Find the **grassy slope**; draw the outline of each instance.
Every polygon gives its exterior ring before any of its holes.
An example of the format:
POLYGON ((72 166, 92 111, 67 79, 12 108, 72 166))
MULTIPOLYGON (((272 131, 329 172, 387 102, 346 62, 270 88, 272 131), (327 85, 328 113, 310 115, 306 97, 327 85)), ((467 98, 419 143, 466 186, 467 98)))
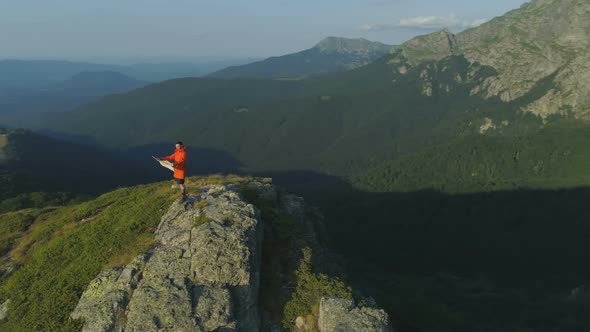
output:
POLYGON ((0 299, 11 299, 8 319, 0 322, 0 329, 7 331, 75 331, 80 327, 79 323, 69 320, 69 314, 75 306, 81 293, 87 284, 102 268, 124 264, 153 245, 153 233, 162 215, 177 194, 172 192, 167 183, 156 183, 137 187, 120 189, 101 196, 94 200, 73 206, 14 212, 0 215, 0 244, 4 253, 10 251, 11 260, 3 263, 19 266, 17 270, 1 281, 0 299))
MULTIPOLYGON (((8 319, 0 321, 0 331, 76 331, 80 329, 82 323, 69 318, 87 284, 102 270, 108 267, 124 265, 154 245, 153 233, 172 200, 178 197, 178 192, 169 188, 169 181, 121 189, 103 195, 93 200, 73 206, 30 209, 0 214, 0 271, 15 267, 15 272, 0 280, 0 304, 10 298, 8 319)), ((243 189, 248 201, 261 208, 268 238, 264 243, 264 257, 262 283, 263 294, 261 304, 265 310, 272 312, 272 321, 278 323, 285 316, 285 325, 291 325, 292 315, 316 315, 321 296, 329 294, 350 296, 350 288, 340 281, 323 274, 315 274, 314 270, 322 271, 333 264, 326 262, 324 268, 312 269, 310 246, 317 245, 315 236, 310 236, 301 224, 281 212, 279 208, 257 196, 256 191, 243 189), (307 259, 300 262, 298 272, 294 274, 302 250, 307 252, 307 259), (293 291, 285 288, 284 284, 297 285, 297 289, 293 291)), ((196 192, 198 186, 225 183, 245 184, 250 178, 231 176, 192 177, 187 180, 188 191, 196 192)))

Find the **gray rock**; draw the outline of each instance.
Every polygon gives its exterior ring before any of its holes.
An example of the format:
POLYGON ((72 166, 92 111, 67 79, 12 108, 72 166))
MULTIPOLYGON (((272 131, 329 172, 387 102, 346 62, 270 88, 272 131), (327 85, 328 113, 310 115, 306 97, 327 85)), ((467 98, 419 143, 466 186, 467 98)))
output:
POLYGON ((357 308, 352 299, 348 299, 324 297, 320 301, 319 326, 321 332, 344 332, 353 331, 376 332, 392 332, 387 314, 384 310, 367 307, 357 308))
POLYGON ((179 280, 170 279, 153 276, 152 278, 142 280, 140 286, 136 291, 130 303, 127 323, 125 331, 137 332, 160 331, 193 331, 194 323, 192 316, 192 305, 190 292, 188 287, 179 280))
POLYGON ((100 273, 88 286, 75 309, 70 316, 74 319, 84 319, 85 323, 83 327, 83 331, 113 331, 119 325, 124 324, 124 322, 119 321, 123 315, 134 287, 137 285, 138 275, 146 257, 144 256, 139 256, 125 268, 115 268, 106 270, 100 273))
MULTIPOLYGON (((569 114, 586 119, 590 117, 590 94, 584 92, 590 90, 590 21, 587 17, 590 13, 590 2, 577 0, 532 0, 520 7, 475 28, 465 30, 455 35, 445 29, 431 34, 414 38, 395 48, 393 56, 388 62, 393 69, 403 74, 410 69, 428 61, 439 60, 452 55, 464 56, 475 67, 484 66, 493 68, 496 72, 475 85, 470 93, 486 98, 497 97, 506 102, 514 101, 530 92, 543 81, 548 88, 525 105, 520 107, 520 111, 529 112, 545 118, 553 114, 569 114)), ((420 75, 423 82, 422 93, 426 96, 432 96, 434 87, 430 78, 420 75)))
POLYGON ((305 219, 305 204, 303 198, 297 196, 292 194, 283 194, 280 198, 280 208, 300 223, 304 223, 305 219))
POLYGON ((232 298, 228 289, 226 288, 211 286, 196 286, 193 293, 195 306, 194 311, 200 325, 207 331, 213 331, 220 328, 235 329, 236 323, 234 319, 232 298))
POLYGON ((155 235, 158 245, 153 250, 122 268, 110 269, 102 272, 91 282, 71 316, 85 319, 84 331, 127 331, 131 332, 166 331, 257 331, 260 325, 258 311, 258 297, 262 232, 259 213, 257 209, 243 201, 235 186, 218 186, 204 187, 198 198, 192 196, 186 203, 174 202, 163 217, 155 235), (195 219, 205 213, 208 223, 195 223, 195 219), (206 206, 194 207, 201 200, 206 200, 206 206))
POLYGON ((178 247, 157 247, 147 263, 141 280, 129 303, 127 325, 126 331, 192 331, 194 324, 191 318, 192 306, 190 287, 186 282, 190 265, 190 259, 184 256, 185 251, 178 247))
POLYGON ((0 305, 0 320, 2 320, 6 318, 8 314, 8 306, 10 302, 10 298, 0 305))
MULTIPOLYGON (((258 300, 260 281, 261 247, 263 232, 259 211, 252 205, 243 200, 237 186, 216 185, 202 188, 201 193, 184 203, 174 202, 163 216, 155 234, 158 246, 123 267, 104 270, 88 285, 71 317, 85 320, 83 331, 151 332, 174 331, 216 331, 220 332, 239 331, 259 331, 261 327, 258 300)), ((323 331, 389 331, 387 314, 382 310, 370 308, 356 308, 351 300, 323 298, 320 309, 320 326, 323 331)), ((280 193, 267 183, 259 183, 256 190, 272 200, 286 213, 301 221, 306 227, 313 228, 307 217, 311 215, 301 198, 290 194, 280 193)), ((271 324, 274 331, 281 331, 280 326, 271 324)), ((6 302, 0 309, 7 307, 6 302)))

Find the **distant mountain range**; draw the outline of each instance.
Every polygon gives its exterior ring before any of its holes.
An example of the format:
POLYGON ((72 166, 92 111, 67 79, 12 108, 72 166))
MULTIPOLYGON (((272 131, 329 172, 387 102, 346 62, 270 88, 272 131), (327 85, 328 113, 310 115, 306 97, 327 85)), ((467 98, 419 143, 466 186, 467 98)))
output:
POLYGON ((106 94, 122 92, 135 89, 148 84, 147 82, 140 81, 118 72, 114 71, 85 71, 78 73, 64 81, 47 88, 45 91, 67 90, 69 89, 73 90, 86 91, 90 95, 95 95, 94 91, 100 91, 100 94, 106 94))
POLYGON ((352 39, 333 37, 327 37, 312 48, 300 52, 266 59, 261 61, 239 66, 233 66, 207 75, 211 77, 228 79, 239 78, 299 78, 326 73, 354 69, 368 64, 389 53, 393 46, 361 39, 352 39))
POLYGON ((184 77, 195 77, 205 75, 228 66, 247 63, 256 60, 251 58, 235 58, 237 59, 203 60, 195 60, 195 62, 175 62, 141 63, 126 65, 120 65, 54 60, 0 60, 0 96, 7 91, 23 89, 29 90, 62 82, 69 79, 73 76, 83 72, 104 72, 108 71, 121 73, 136 80, 150 82, 157 82, 169 79, 184 77))
MULTIPOLYGON (((352 70, 326 74, 299 80, 219 80, 211 78, 174 80, 151 86, 120 96, 109 97, 49 120, 45 125, 54 130, 79 135, 87 135, 106 145, 119 146, 121 141, 130 147, 183 138, 191 145, 223 151, 235 157, 248 169, 308 169, 339 174, 361 173, 367 163, 397 159, 465 136, 498 135, 517 137, 532 134, 547 124, 569 116, 584 117, 586 96, 575 89, 586 85, 584 65, 573 66, 585 58, 587 23, 578 16, 590 6, 581 1, 543 1, 537 0, 479 27, 454 35, 446 30, 415 38, 397 47, 375 46, 376 51, 361 53, 392 52, 369 64, 352 70), (553 70, 535 59, 544 56, 557 58, 563 66, 553 70), (544 21, 545 33, 537 38, 534 31, 541 26, 544 21), (182 119, 181 123, 164 126, 170 119, 182 119), (580 76, 565 75, 574 68, 580 76), (568 84, 574 77, 578 77, 577 82, 568 84)), ((302 59, 301 53, 357 54, 362 41, 353 42, 330 38, 311 49, 282 59, 302 59)), ((303 74, 297 69, 284 65, 284 69, 303 74)))
POLYGON ((136 80, 118 72, 110 71, 85 71, 76 74, 66 80, 41 86, 15 89, 0 95, 0 124, 15 127, 26 127, 33 126, 47 113, 68 111, 78 106, 110 94, 127 92, 146 85, 149 83, 136 80))

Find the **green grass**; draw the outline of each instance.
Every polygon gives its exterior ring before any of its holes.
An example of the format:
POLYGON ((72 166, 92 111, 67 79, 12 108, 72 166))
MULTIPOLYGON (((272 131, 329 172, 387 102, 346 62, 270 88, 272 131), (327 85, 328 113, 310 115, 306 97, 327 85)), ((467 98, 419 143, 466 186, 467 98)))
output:
MULTIPOLYGON (((262 254, 260 303, 265 312, 269 314, 268 319, 273 322, 280 323, 288 330, 292 330, 294 320, 299 316, 305 318, 310 331, 316 331, 320 298, 329 295, 351 298, 351 289, 345 283, 337 278, 322 274, 315 273, 312 264, 312 251, 309 246, 310 242, 309 233, 305 226, 283 211, 272 201, 262 199, 256 189, 244 185, 241 191, 245 200, 259 208, 265 225, 264 240, 262 246, 262 254)), ((319 263, 320 259, 314 257, 314 261, 319 263)), ((278 196, 286 193, 279 191, 278 196)), ((323 262, 329 265, 333 262, 323 262)), ((272 325, 267 321, 268 326, 272 325)))
MULTIPOLYGON (((179 193, 169 188, 169 181, 146 185, 119 189, 82 203, 70 206, 30 209, 0 214, 0 253, 4 255, 4 260, 0 261, 0 267, 14 263, 18 269, 0 282, 0 302, 10 299, 8 319, 0 322, 0 331, 79 331, 81 322, 71 320, 69 316, 86 286, 104 268, 126 265, 135 257, 155 245, 154 232, 162 217, 179 193)), ((226 176, 217 175, 209 177, 191 177, 187 179, 188 192, 196 192, 200 185, 239 184, 252 180, 232 175, 226 176)), ((208 219, 204 213, 194 223, 205 223, 208 219)), ((198 209, 206 206, 206 201, 197 202, 198 209)))
POLYGON ((21 266, 4 281, 0 289, 0 299, 11 299, 8 319, 0 322, 0 329, 6 331, 78 331, 81 323, 72 321, 69 317, 86 285, 104 268, 128 263, 132 258, 154 245, 153 233, 162 216, 175 197, 165 182, 148 185, 121 189, 101 196, 94 200, 73 206, 42 210, 25 211, 1 215, 0 233, 5 240, 4 251, 12 245, 11 255, 21 266), (20 235, 29 226, 27 234, 20 235))
POLYGON ((201 211, 197 217, 195 219, 193 223, 193 227, 195 228, 206 223, 213 221, 213 219, 209 218, 204 211, 201 211))
POLYGON ((318 274, 313 272, 312 261, 312 252, 310 248, 306 247, 303 251, 303 256, 299 267, 295 273, 297 286, 290 299, 286 304, 284 311, 283 325, 285 329, 292 330, 295 319, 300 316, 312 321, 319 319, 319 307, 321 298, 325 296, 329 296, 352 299, 352 292, 351 288, 338 278, 334 278, 323 274, 318 274))

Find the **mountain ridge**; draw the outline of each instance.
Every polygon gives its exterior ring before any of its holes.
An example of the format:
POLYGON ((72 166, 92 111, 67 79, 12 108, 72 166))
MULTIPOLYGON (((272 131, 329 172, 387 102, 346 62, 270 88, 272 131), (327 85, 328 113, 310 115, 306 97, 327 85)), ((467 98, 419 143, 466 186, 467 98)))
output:
POLYGON ((243 78, 275 79, 280 78, 299 78, 357 68, 371 62, 388 53, 393 46, 371 41, 361 38, 353 39, 338 37, 327 37, 309 49, 281 56, 271 57, 264 60, 240 66, 229 67, 208 75, 208 77, 228 79, 243 78))
POLYGON ((585 18, 590 12, 590 5, 586 1, 572 0, 535 0, 481 25, 461 32, 455 35, 446 30, 442 30, 429 35, 417 37, 401 45, 397 54, 392 58, 398 61, 408 60, 412 66, 423 61, 437 60, 450 55, 463 55, 472 63, 479 63, 496 69, 498 73, 473 89, 472 94, 481 93, 487 98, 497 97, 507 102, 520 98, 533 89, 536 83, 553 75, 554 88, 538 99, 522 107, 521 111, 530 112, 545 118, 553 114, 570 115, 581 118, 587 118, 590 110, 590 99, 587 95, 579 92, 590 90, 590 69, 588 55, 590 48, 590 25, 585 18), (449 39, 448 47, 444 40, 445 34, 449 39))

